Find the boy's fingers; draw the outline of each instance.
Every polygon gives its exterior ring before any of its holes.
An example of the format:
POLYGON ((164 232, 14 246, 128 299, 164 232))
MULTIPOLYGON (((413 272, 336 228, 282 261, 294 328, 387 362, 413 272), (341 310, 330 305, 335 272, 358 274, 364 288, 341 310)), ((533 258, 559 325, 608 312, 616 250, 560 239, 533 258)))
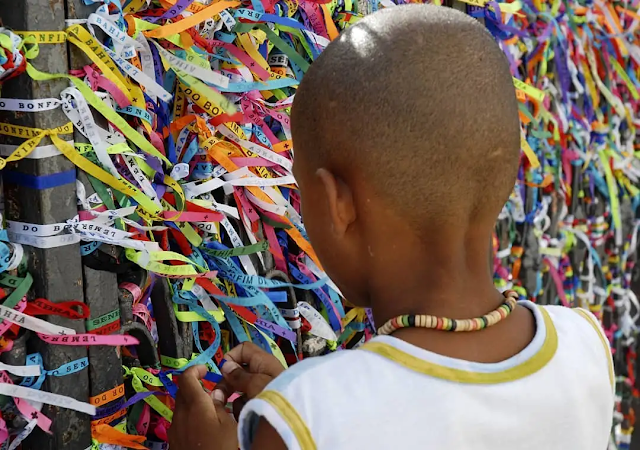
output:
POLYGON ((221 404, 224 405, 227 403, 227 399, 228 397, 225 392, 220 389, 216 387, 211 393, 211 397, 213 401, 221 404))
POLYGON ((280 362, 272 355, 266 352, 258 346, 249 342, 245 342, 235 347, 225 355, 226 362, 234 362, 240 365, 247 365, 250 373, 261 373, 275 377, 281 373, 284 369, 280 362))
POLYGON ((225 408, 222 404, 216 401, 213 402, 216 412, 219 418, 221 418, 225 416, 223 415, 228 415, 228 413, 225 408))
POLYGON ((213 396, 213 403, 219 423, 224 424, 228 422, 235 422, 227 411, 226 411, 225 407, 226 399, 224 403, 222 403, 217 399, 213 396))
POLYGON ((201 397, 206 394, 199 381, 207 374, 207 368, 203 365, 199 365, 188 368, 179 378, 179 384, 178 395, 180 399, 186 402, 192 402, 197 400, 201 397))
POLYGON ((235 389, 223 378, 221 381, 216 384, 215 389, 214 391, 218 390, 222 392, 224 396, 225 402, 226 402, 229 397, 235 393, 235 389))
POLYGON ((222 368, 222 373, 226 382, 226 385, 231 387, 233 391, 238 391, 246 394, 249 399, 253 398, 259 394, 273 379, 273 377, 262 373, 251 373, 246 371, 236 363, 232 361, 227 361, 222 368))

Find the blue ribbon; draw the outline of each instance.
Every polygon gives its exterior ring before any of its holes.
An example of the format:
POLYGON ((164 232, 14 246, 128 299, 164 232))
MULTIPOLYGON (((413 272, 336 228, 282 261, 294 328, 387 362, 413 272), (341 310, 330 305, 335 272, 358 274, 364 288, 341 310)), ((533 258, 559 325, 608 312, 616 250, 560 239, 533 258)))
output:
POLYGON ((173 296, 173 301, 178 304, 187 305, 191 310, 196 312, 204 318, 210 323, 215 333, 214 342, 208 348, 178 371, 181 372, 192 366, 197 365, 206 364, 208 363, 215 367, 212 359, 220 345, 221 337, 220 328, 215 318, 208 313, 202 306, 198 305, 196 301, 187 299, 182 296, 193 297, 193 295, 189 292, 181 290, 179 295, 177 289, 176 289, 173 296))
POLYGON ((36 365, 41 367, 41 374, 37 379, 34 377, 24 377, 19 385, 33 388, 34 389, 40 389, 47 375, 59 377, 69 375, 81 371, 89 366, 89 361, 87 357, 75 360, 65 364, 53 370, 45 370, 42 357, 40 353, 35 353, 27 356, 26 361, 26 366, 36 365))
POLYGON ((245 82, 232 82, 226 87, 222 87, 217 85, 207 84, 210 86, 214 87, 222 92, 239 93, 254 90, 271 90, 294 86, 299 84, 299 81, 289 78, 281 78, 279 79, 274 79, 265 81, 245 82))
POLYGON ((97 241, 93 241, 85 244, 82 244, 80 247, 81 256, 85 256, 94 252, 102 243, 102 242, 97 241))
POLYGON ((68 171, 45 175, 37 176, 9 170, 3 170, 3 179, 5 183, 13 184, 38 190, 48 189, 70 184, 75 184, 77 176, 75 168, 68 171))
POLYGON ((190 143, 186 151, 185 151, 181 162, 188 164, 196 153, 198 149, 198 144, 197 139, 193 139, 190 143))
POLYGON ((223 311, 228 322, 231 328, 237 339, 241 343, 250 341, 250 339, 247 335, 244 328, 235 313, 224 303, 220 302, 220 306, 223 311))
MULTIPOLYGON (((341 329, 341 322, 339 317, 337 317, 332 305, 333 302, 329 296, 325 293, 319 289, 314 289, 314 292, 319 299, 324 305, 328 315, 329 321, 334 331, 341 329)), ((303 282, 310 281, 310 279, 300 271, 296 267, 289 263, 290 274, 296 279, 303 282)))
POLYGON ((305 28, 303 24, 293 19, 286 17, 281 17, 277 15, 259 12, 256 10, 251 10, 243 8, 240 8, 235 11, 234 16, 236 19, 241 18, 256 22, 268 22, 285 26, 292 28, 304 30, 305 28))

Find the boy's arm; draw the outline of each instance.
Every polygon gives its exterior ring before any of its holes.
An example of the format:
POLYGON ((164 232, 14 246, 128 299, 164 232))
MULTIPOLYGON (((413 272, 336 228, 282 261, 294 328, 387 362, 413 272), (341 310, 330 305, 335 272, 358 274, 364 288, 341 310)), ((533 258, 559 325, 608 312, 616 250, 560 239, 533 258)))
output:
POLYGON ((287 447, 278 433, 265 419, 261 419, 257 427, 255 438, 250 450, 287 450, 287 447))

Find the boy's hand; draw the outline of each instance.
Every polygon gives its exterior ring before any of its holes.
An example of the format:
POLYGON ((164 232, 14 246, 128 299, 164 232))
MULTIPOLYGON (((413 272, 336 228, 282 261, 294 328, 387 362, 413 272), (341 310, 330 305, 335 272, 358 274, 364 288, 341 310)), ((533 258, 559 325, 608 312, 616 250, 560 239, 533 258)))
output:
POLYGON ((172 424, 168 432, 170 448, 174 450, 190 450, 194 449, 203 450, 235 450, 239 448, 237 436, 237 423, 226 411, 223 404, 213 400, 202 388, 200 381, 207 373, 207 367, 202 365, 189 368, 179 377, 179 384, 172 424))
POLYGON ((285 370, 277 358, 263 350, 253 343, 244 342, 225 355, 226 361, 221 369, 224 380, 217 385, 213 393, 214 398, 222 403, 226 403, 227 398, 235 392, 240 392, 244 394, 233 402, 233 415, 237 418, 245 403, 256 396, 276 377, 285 370))

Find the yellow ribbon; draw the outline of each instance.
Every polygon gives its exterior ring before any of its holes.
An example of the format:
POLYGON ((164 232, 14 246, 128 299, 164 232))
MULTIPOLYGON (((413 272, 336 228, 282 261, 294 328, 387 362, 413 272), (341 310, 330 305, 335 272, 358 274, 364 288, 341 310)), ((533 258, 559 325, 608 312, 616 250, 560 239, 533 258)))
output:
POLYGON ((38 145, 45 136, 52 136, 60 134, 73 134, 73 124, 70 122, 54 129, 42 129, 19 126, 5 123, 0 123, 0 134, 16 137, 28 137, 30 138, 15 149, 7 158, 0 158, 0 170, 4 169, 8 162, 14 162, 22 159, 28 156, 38 145))

